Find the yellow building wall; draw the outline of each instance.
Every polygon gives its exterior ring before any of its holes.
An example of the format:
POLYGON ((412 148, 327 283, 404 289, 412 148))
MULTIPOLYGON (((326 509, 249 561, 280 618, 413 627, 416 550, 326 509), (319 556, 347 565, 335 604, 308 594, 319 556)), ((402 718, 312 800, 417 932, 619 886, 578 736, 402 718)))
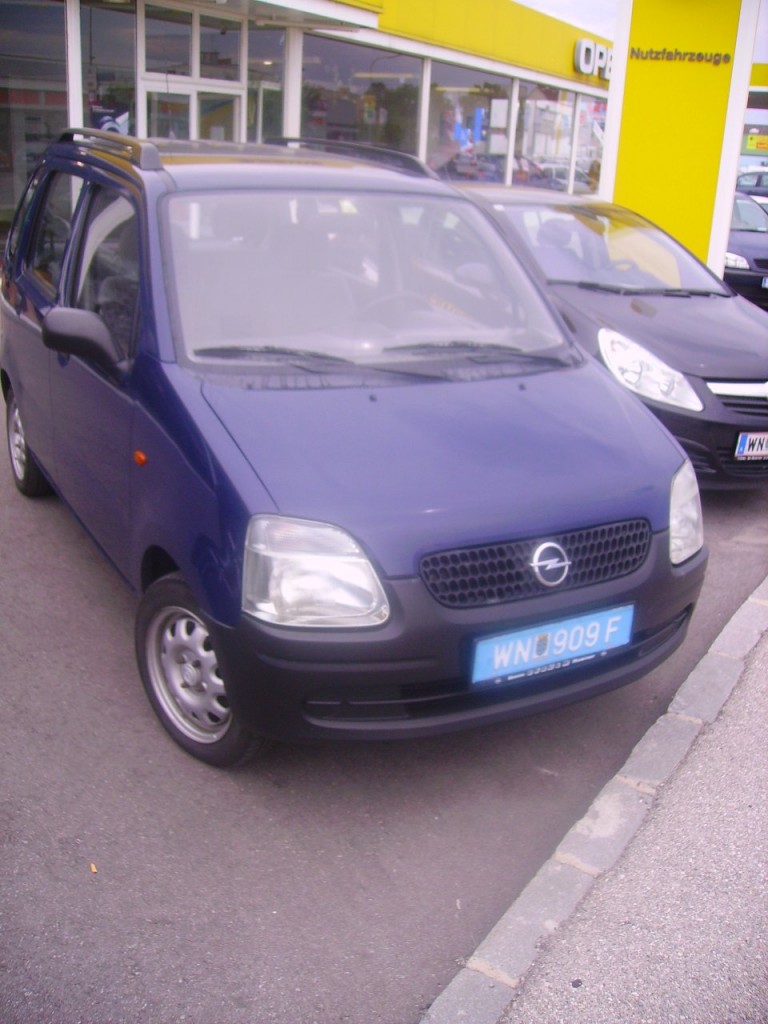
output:
POLYGON ((703 260, 707 258, 721 156, 741 4, 741 0, 634 0, 631 24, 614 194, 615 201, 641 212, 683 242, 703 260))
MULTIPOLYGON (((574 69, 574 51, 577 40, 586 37, 609 47, 610 41, 509 0, 382 0, 378 6, 380 30, 407 39, 445 47, 476 56, 496 60, 593 86, 607 86, 607 80, 581 74, 574 69)), ((378 8, 364 0, 352 0, 351 5, 370 10, 378 8)))

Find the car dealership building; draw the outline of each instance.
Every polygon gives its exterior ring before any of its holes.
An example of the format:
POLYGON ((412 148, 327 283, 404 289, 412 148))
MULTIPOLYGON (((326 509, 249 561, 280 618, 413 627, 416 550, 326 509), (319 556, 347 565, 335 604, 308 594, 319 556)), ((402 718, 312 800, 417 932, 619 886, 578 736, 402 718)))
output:
POLYGON ((141 135, 257 141, 284 135, 366 142, 414 153, 447 175, 498 181, 526 181, 534 164, 558 186, 594 187, 601 157, 611 53, 609 42, 508 0, 408 0, 288 0, 266 3, 255 0, 21 0, 0 3, 0 205, 5 225, 30 170, 46 142, 68 125, 84 125, 141 135))
MULTIPOLYGON (((675 38, 664 0, 633 0, 654 26, 654 33, 636 31, 619 63, 647 76, 638 93, 643 104, 632 130, 637 146, 630 160, 636 181, 614 192, 616 154, 604 149, 608 92, 613 60, 612 42, 508 0, 272 0, 0 0, 0 239, 6 234, 12 210, 45 143, 70 124, 140 135, 243 141, 293 136, 371 143, 415 154, 448 178, 537 184, 568 191, 595 191, 603 170, 602 193, 641 210, 707 257, 701 225, 676 220, 682 207, 672 187, 674 167, 668 158, 662 190, 642 162, 656 147, 641 132, 668 115, 671 135, 683 138, 678 159, 688 161, 694 181, 684 186, 701 222, 702 201, 695 196, 695 171, 712 104, 706 88, 730 73, 731 49, 721 14, 759 0, 705 0, 701 20, 709 34, 685 17, 675 38), (688 107, 688 140, 673 105, 686 82, 702 100, 703 124, 688 107), (695 61, 673 60, 666 55, 689 51, 695 61), (653 207, 665 191, 667 207, 653 207)), ((768 100, 768 67, 754 66, 742 154, 761 155, 768 100)), ((622 130, 632 122, 629 106, 622 109, 622 130)), ((669 159, 674 142, 661 143, 669 159)))

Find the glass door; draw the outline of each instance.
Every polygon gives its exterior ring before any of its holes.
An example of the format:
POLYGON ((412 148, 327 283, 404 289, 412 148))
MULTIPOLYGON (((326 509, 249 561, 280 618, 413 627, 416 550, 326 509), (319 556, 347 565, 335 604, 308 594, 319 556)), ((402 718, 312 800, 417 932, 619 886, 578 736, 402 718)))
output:
POLYGON ((178 93, 148 92, 146 109, 147 119, 146 135, 153 137, 179 139, 187 139, 191 138, 190 129, 190 96, 178 93))
POLYGON ((198 96, 198 129, 197 136, 201 139, 212 139, 218 141, 235 141, 238 121, 238 98, 231 95, 208 92, 200 92, 198 96))

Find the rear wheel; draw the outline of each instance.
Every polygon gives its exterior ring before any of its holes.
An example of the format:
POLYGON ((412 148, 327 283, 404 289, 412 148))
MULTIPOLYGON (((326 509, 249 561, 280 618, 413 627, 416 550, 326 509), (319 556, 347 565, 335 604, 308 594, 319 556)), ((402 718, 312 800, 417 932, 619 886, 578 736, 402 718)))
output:
POLYGON ((14 481, 18 490, 27 497, 38 497, 49 493, 50 487, 27 445, 22 421, 14 393, 10 389, 6 402, 6 418, 8 449, 14 481))
POLYGON ((136 652, 143 683, 149 699, 162 724, 177 743, 189 753, 203 761, 219 767, 230 767, 247 762, 268 745, 264 738, 256 736, 239 723, 231 710, 224 680, 219 671, 218 658, 208 629, 190 590, 180 576, 174 575, 157 580, 145 593, 138 610, 136 624, 136 652))

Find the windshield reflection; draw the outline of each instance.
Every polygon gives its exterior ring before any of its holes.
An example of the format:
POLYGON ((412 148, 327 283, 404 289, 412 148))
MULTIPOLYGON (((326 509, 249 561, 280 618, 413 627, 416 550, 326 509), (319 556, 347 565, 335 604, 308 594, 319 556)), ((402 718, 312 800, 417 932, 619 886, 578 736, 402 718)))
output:
POLYGON ((605 204, 591 204, 585 206, 501 204, 495 205, 512 226, 549 282, 581 284, 618 292, 660 292, 679 295, 690 294, 729 295, 721 282, 678 243, 655 226, 629 211, 605 204))
POLYGON ((470 203, 460 200, 412 195, 241 193, 173 195, 166 208, 165 238, 179 356, 188 363, 241 363, 240 372, 258 373, 265 362, 284 360, 322 373, 322 356, 346 361, 354 366, 382 367, 390 360, 403 361, 404 346, 437 346, 452 359, 477 358, 477 346, 501 347, 510 352, 569 356, 571 349, 537 291, 495 231, 470 203))

